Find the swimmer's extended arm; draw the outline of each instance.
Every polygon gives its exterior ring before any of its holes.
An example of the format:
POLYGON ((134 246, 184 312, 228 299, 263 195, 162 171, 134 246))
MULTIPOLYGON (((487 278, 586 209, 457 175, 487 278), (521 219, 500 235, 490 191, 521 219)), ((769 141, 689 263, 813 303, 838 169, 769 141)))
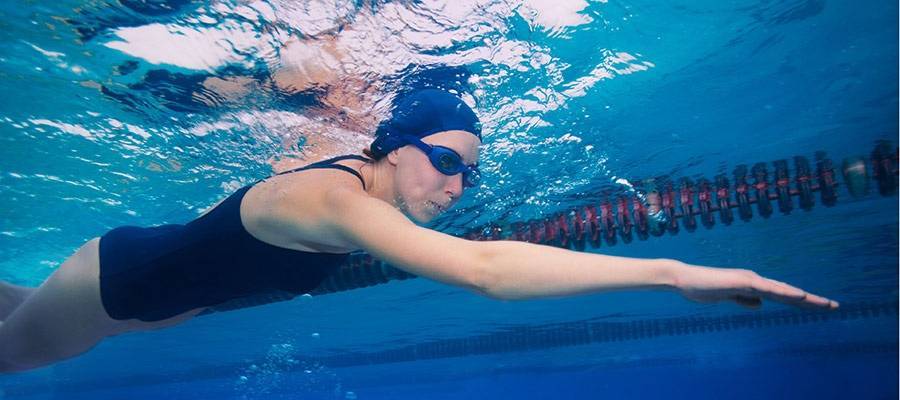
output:
POLYGON ((469 241, 417 226, 391 205, 355 190, 343 188, 338 188, 328 191, 325 200, 332 210, 331 227, 336 234, 351 244, 364 249, 373 256, 413 274, 486 294, 489 273, 489 265, 478 242, 469 241))
POLYGON ((689 299, 702 302, 730 300, 749 307, 757 307, 763 298, 799 305, 836 308, 837 304, 783 283, 764 278, 749 270, 701 267, 667 259, 641 259, 577 252, 549 246, 513 241, 469 241, 417 226, 390 205, 353 190, 340 189, 329 192, 329 204, 336 208, 334 229, 348 241, 367 250, 372 255, 411 273, 454 285, 465 287, 494 298, 511 299, 563 296, 612 290, 649 288, 674 289, 689 299))
POLYGON ((826 308, 837 308, 838 304, 822 297, 811 294, 790 285, 763 277, 750 270, 703 267, 668 259, 642 259, 577 252, 548 246, 512 241, 491 241, 483 243, 494 277, 488 285, 493 296, 509 299, 556 296, 612 290, 650 288, 673 289, 689 299, 700 302, 713 302, 728 300, 753 308, 760 306, 763 298, 790 304, 826 308))

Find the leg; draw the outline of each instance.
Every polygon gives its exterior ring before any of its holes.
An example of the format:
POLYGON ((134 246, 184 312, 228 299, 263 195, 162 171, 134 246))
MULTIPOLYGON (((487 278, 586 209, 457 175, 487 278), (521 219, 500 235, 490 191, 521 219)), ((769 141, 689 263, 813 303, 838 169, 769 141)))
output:
POLYGON ((14 285, 4 281, 0 281, 0 323, 4 320, 31 294, 37 289, 35 288, 14 285))
POLYGON ((120 323, 107 315, 100 300, 99 281, 98 238, 88 242, 69 258, 0 325, 0 372, 22 371, 46 365, 81 354, 94 346, 105 337, 113 333, 120 323))

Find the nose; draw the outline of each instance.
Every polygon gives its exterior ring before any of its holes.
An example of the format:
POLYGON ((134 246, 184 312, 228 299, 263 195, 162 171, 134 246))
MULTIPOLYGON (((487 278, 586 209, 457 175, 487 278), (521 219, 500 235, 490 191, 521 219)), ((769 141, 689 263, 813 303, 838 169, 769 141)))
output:
POLYGON ((463 177, 461 173, 456 175, 450 176, 448 184, 445 188, 445 193, 451 198, 451 202, 457 200, 462 194, 464 190, 463 177))

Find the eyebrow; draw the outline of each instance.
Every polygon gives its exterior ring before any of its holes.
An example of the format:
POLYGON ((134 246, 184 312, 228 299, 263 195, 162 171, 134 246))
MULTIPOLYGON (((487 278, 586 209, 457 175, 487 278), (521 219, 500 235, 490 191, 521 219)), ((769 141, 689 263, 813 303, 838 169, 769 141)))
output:
POLYGON ((468 163, 465 156, 461 152, 456 149, 452 147, 447 145, 434 143, 430 143, 420 139, 424 144, 435 147, 441 147, 449 149, 458 155, 466 166, 473 166, 478 165, 478 154, 475 158, 475 162, 468 163))
POLYGON ((461 153, 455 149, 452 148, 448 146, 442 146, 444 145, 441 146, 450 149, 456 153, 458 155, 459 155, 465 165, 470 166, 478 165, 478 156, 476 156, 475 162, 471 162, 471 163, 467 162, 466 157, 461 153))

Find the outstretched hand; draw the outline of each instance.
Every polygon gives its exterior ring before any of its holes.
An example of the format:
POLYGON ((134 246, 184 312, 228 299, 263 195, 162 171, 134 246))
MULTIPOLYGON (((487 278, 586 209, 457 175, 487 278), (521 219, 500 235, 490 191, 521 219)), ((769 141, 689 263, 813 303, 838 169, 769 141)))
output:
POLYGON ((727 300, 732 301, 749 308, 760 308, 763 299, 771 300, 802 307, 822 309, 836 309, 840 305, 835 301, 812 294, 785 283, 763 277, 752 271, 743 269, 728 269, 704 267, 684 264, 682 268, 678 269, 675 278, 675 288, 685 297, 691 300, 704 303, 711 303, 727 300))

